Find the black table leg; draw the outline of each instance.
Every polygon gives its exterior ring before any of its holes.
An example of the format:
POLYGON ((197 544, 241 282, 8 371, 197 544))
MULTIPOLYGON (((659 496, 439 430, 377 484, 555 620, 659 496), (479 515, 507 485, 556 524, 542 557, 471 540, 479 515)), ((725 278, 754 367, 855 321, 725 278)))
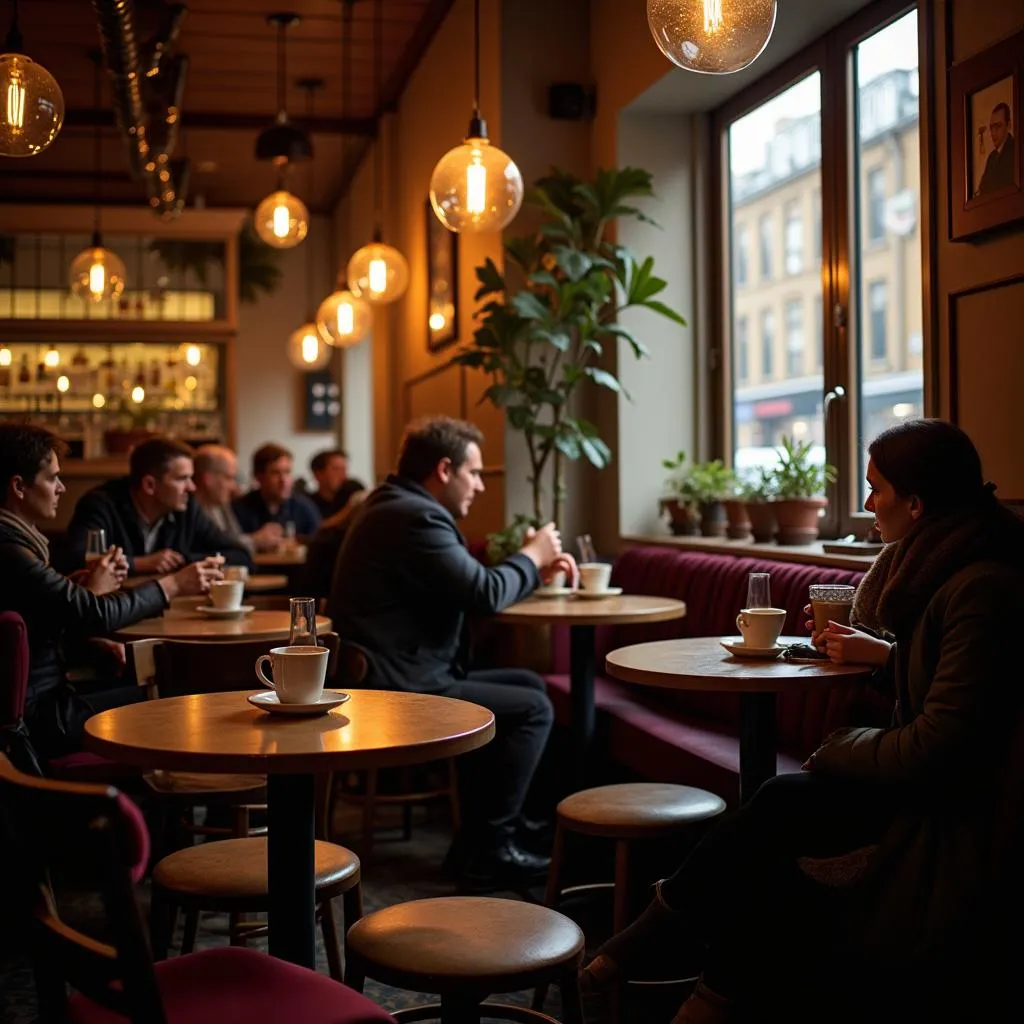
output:
POLYGON ((314 777, 310 775, 269 775, 268 780, 268 874, 269 896, 269 950, 271 955, 311 969, 315 969, 315 881, 314 862, 315 852, 314 777))
POLYGON ((595 699, 594 695, 596 630, 594 626, 575 625, 570 627, 570 652, 571 666, 570 685, 571 723, 573 749, 572 780, 574 791, 582 788, 586 785, 587 758, 592 745, 595 729, 595 699))
POLYGON ((746 693, 741 695, 740 748, 740 803, 746 803, 756 792, 762 783, 777 774, 776 704, 776 695, 772 692, 746 693))

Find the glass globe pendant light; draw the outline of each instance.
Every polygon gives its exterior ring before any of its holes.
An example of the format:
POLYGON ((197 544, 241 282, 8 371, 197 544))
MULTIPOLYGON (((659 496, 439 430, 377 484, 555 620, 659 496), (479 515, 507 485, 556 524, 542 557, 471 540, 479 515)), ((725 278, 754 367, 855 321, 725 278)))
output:
POLYGON ((777 16, 777 0, 647 0, 647 11, 649 27, 658 46, 668 59, 683 69, 708 74, 731 74, 748 66, 763 52, 771 37, 777 16))
POLYGON ((310 322, 305 324, 289 336, 287 344, 287 353, 290 361, 297 369, 308 372, 324 369, 331 359, 332 350, 321 337, 316 324, 310 322))
POLYGON ((12 22, 0 54, 0 155, 11 157, 31 157, 43 152, 56 138, 63 123, 65 108, 61 89, 50 73, 21 52, 24 47, 19 25, 18 0, 14 0, 12 22))
POLYGON ((307 236, 309 224, 309 212, 302 200, 285 189, 282 176, 279 188, 260 202, 254 214, 254 226, 258 235, 266 244, 279 249, 293 248, 302 242, 307 236))
POLYGON ((514 161, 500 149, 492 145, 488 137, 486 123, 480 113, 480 51, 479 0, 474 1, 474 110, 465 142, 444 155, 434 168, 430 185, 430 199, 435 214, 445 227, 456 233, 480 233, 499 232, 511 222, 521 207, 524 191, 522 175, 514 161))

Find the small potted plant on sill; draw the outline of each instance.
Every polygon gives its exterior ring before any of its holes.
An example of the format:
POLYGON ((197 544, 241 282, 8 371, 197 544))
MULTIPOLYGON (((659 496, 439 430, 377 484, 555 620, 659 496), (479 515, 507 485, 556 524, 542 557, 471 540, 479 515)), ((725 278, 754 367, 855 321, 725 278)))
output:
POLYGON ((772 543, 775 539, 778 527, 774 503, 775 491, 774 472, 761 466, 752 479, 741 484, 739 505, 744 506, 749 530, 756 543, 772 543))
POLYGON ((819 534, 819 519, 828 502, 823 493, 826 484, 835 480, 837 471, 830 464, 816 465, 810 458, 812 446, 810 442, 797 442, 783 435, 778 464, 774 472, 775 498, 773 505, 778 525, 777 539, 780 544, 791 545, 814 543, 819 534))
POLYGON ((692 492, 699 504, 701 532, 704 537, 722 537, 726 536, 727 518, 724 501, 735 490, 735 474, 719 458, 705 463, 694 464, 690 472, 689 482, 692 492))
POLYGON ((701 515, 699 509, 699 500, 694 490, 692 478, 693 468, 686 466, 686 453, 680 450, 674 459, 662 460, 662 466, 670 472, 665 482, 665 496, 659 500, 659 513, 669 515, 671 533, 677 536, 694 536, 700 533, 701 515))

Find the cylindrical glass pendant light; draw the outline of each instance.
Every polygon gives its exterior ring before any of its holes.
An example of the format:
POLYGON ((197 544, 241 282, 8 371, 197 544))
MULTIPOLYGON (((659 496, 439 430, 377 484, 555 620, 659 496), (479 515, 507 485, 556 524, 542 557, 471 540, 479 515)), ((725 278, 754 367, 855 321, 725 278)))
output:
POLYGON ((777 0, 648 0, 647 7, 649 27, 658 46, 668 59, 686 70, 711 74, 727 74, 737 72, 748 66, 763 52, 771 37, 777 15, 777 0))
POLYGON ((295 247, 303 241, 308 233, 309 221, 309 213, 304 203, 296 196, 282 188, 267 196, 257 207, 254 217, 254 226, 259 237, 267 244, 275 248, 285 249, 295 247))
POLYGON ((321 337, 315 324, 311 322, 305 324, 289 336, 287 350, 289 359, 296 368, 307 372, 324 369, 331 359, 331 349, 321 337))

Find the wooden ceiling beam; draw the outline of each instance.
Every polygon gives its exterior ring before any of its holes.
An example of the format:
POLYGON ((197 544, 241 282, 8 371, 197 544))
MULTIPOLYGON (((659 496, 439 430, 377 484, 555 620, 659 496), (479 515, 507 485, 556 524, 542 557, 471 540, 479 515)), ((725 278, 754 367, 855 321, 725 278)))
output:
MULTIPOLYGON (((181 123, 184 128, 231 130, 260 130, 273 124, 273 118, 263 114, 247 114, 235 112, 213 112, 201 111, 189 112, 186 108, 181 115, 181 123)), ((312 134, 332 134, 375 137, 377 129, 375 119, 363 117, 314 117, 293 118, 295 124, 312 134)), ((79 108, 66 111, 64 125, 71 127, 113 127, 115 124, 113 110, 79 108)))

